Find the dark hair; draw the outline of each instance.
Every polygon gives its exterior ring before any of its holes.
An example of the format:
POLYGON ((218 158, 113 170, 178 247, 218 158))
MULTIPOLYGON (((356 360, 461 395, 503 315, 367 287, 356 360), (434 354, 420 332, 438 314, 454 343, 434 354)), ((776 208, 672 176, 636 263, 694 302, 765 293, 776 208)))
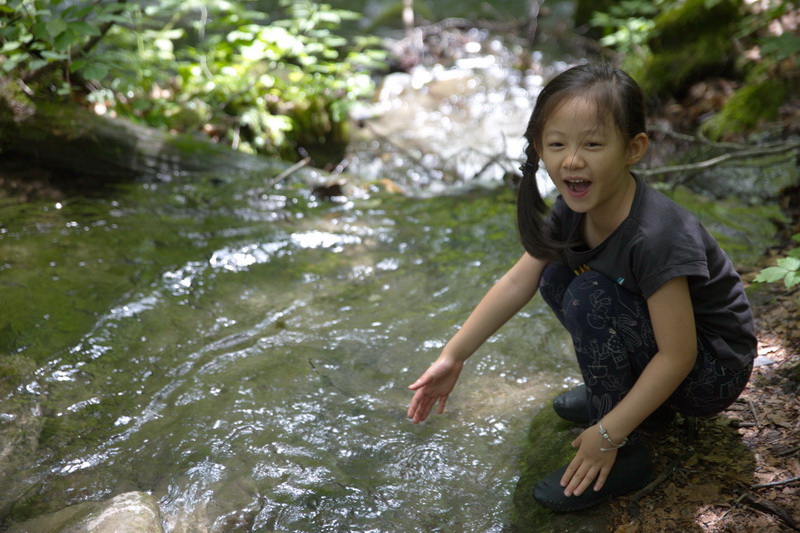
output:
POLYGON ((521 166, 522 176, 517 199, 517 226, 524 249, 531 255, 543 260, 555 260, 561 257, 565 248, 572 244, 555 240, 545 220, 548 209, 537 186, 535 174, 538 168, 543 129, 550 116, 565 100, 578 96, 587 97, 596 104, 599 119, 609 112, 623 139, 632 140, 637 134, 646 132, 646 117, 643 93, 637 83, 626 73, 610 65, 587 65, 575 66, 553 78, 543 89, 538 97, 524 136, 528 143, 525 153, 528 160, 521 166))

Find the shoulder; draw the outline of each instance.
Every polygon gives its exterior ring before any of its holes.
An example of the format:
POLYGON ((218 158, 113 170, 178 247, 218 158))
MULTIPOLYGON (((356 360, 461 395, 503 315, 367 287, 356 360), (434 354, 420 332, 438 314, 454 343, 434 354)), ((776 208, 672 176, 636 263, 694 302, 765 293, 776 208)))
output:
POLYGON ((636 221, 639 235, 656 246, 667 246, 671 247, 683 243, 692 245, 704 250, 705 231, 696 216, 661 192, 646 184, 642 184, 642 196, 636 211, 633 215, 636 221))
POLYGON ((702 278, 709 278, 706 231, 694 215, 662 193, 645 184, 638 211, 635 215, 636 229, 630 240, 631 267, 638 274, 637 278, 643 293, 647 296, 652 294, 667 281, 679 276, 688 276, 702 278))

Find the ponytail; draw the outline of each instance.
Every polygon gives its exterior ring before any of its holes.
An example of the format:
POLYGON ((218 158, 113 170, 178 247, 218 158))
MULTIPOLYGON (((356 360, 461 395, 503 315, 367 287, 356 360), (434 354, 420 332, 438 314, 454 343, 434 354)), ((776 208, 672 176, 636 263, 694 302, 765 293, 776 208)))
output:
POLYGON ((529 146, 526 151, 527 160, 520 168, 522 176, 518 191, 517 202, 517 222, 518 230, 523 247, 527 253, 541 260, 549 261, 560 259, 566 246, 552 238, 552 232, 546 221, 546 216, 549 210, 539 190, 536 179, 539 159, 533 147, 529 146))

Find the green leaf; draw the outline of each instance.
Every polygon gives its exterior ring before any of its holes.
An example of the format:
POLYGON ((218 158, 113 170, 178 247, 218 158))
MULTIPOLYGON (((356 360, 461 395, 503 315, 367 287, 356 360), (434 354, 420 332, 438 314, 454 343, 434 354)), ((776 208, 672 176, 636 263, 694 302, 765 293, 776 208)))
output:
POLYGON ((778 259, 777 264, 778 266, 783 268, 788 271, 795 271, 800 270, 800 258, 793 257, 789 256, 784 258, 778 259))
POLYGON ((17 54, 6 59, 2 64, 2 70, 6 72, 10 72, 25 60, 29 58, 28 54, 17 54))
POLYGON ((100 30, 96 26, 91 24, 84 21, 77 21, 69 23, 68 27, 78 35, 91 37, 100 35, 100 30))
POLYGON ((72 45, 77 43, 80 39, 78 35, 68 27, 64 32, 57 36, 54 41, 54 50, 61 52, 66 52, 68 48, 72 45))
POLYGON ((796 272, 789 272, 784 279, 784 282, 787 289, 789 289, 798 284, 800 284, 800 272, 794 271, 796 272))
POLYGON ((100 63, 94 62, 89 64, 80 71, 86 79, 99 81, 102 80, 108 73, 108 67, 100 63))
POLYGON ((46 60, 42 59, 37 59, 29 62, 27 68, 32 71, 38 70, 38 69, 43 67, 48 63, 46 60))
POLYGON ((760 272, 754 279, 755 282, 763 282, 770 283, 778 281, 784 278, 787 274, 787 270, 783 268, 777 267, 767 267, 760 272))
POLYGON ((18 49, 21 45, 22 43, 18 41, 12 41, 10 42, 6 42, 4 46, 0 49, 0 53, 5 54, 8 52, 18 49))
POLYGON ((41 52, 42 57, 51 60, 56 61, 65 60, 68 58, 67 54, 54 52, 55 51, 46 50, 41 52))
POLYGON ((46 28, 49 35, 53 38, 55 38, 63 33, 68 27, 66 22, 62 19, 58 18, 50 19, 46 24, 46 28))
POLYGON ((788 255, 791 257, 800 258, 800 246, 789 251, 788 255))
POLYGON ((796 234, 795 233, 792 237, 792 239, 796 242, 800 243, 800 233, 796 234))

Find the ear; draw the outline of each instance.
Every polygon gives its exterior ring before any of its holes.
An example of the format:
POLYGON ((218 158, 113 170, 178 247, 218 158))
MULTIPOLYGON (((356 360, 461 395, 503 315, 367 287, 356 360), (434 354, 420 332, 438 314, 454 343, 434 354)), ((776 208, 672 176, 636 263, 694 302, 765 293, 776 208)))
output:
POLYGON ((628 150, 627 165, 633 165, 639 162, 644 155, 649 144, 649 137, 644 133, 642 132, 637 134, 634 138, 629 141, 628 146, 628 150))

